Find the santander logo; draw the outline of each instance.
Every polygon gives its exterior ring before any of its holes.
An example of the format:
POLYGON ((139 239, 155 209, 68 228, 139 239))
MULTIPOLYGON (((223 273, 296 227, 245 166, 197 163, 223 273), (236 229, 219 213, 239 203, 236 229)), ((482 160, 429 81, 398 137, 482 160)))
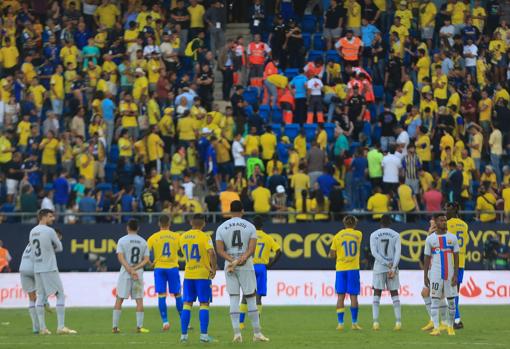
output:
POLYGON ((474 279, 470 276, 468 283, 467 281, 466 285, 461 287, 460 289, 460 293, 462 296, 470 298, 477 297, 482 294, 482 289, 476 284, 474 279))

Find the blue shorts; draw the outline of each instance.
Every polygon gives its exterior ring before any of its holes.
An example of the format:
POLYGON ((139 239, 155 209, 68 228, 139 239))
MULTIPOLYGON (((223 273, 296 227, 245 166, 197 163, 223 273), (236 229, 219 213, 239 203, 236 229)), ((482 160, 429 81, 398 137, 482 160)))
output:
POLYGON ((254 264, 254 268, 256 277, 257 289, 256 288, 257 295, 262 296, 266 296, 267 294, 267 270, 266 265, 262 264, 254 264))
POLYGON ((341 294, 360 295, 360 275, 359 270, 349 270, 347 271, 337 271, 336 274, 335 289, 337 294, 341 294))
POLYGON ((199 303, 208 303, 212 302, 212 284, 211 280, 207 279, 184 279, 183 288, 183 302, 193 303, 198 298, 199 303))
POLYGON ((457 281, 459 285, 463 282, 464 270, 464 268, 459 268, 458 273, 458 277, 457 281))
POLYGON ((181 291, 181 285, 179 273, 179 268, 155 268, 154 271, 154 275, 155 289, 156 293, 161 294, 166 294, 167 290, 167 283, 168 285, 168 292, 171 294, 179 294, 181 291))

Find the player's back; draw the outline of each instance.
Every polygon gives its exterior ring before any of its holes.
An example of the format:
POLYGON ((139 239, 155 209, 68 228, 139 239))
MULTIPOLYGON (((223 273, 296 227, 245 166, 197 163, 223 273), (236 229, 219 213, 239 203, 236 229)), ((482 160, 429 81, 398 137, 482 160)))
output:
POLYGON ((370 243, 371 251, 373 256, 379 256, 385 261, 381 261, 379 258, 375 258, 374 266, 373 268, 374 272, 385 272, 389 271, 387 264, 393 264, 396 253, 400 259, 400 235, 395 230, 388 228, 380 228, 372 233, 370 237, 370 243))
POLYGON ((427 237, 425 244, 425 255, 431 256, 431 263, 430 272, 431 278, 442 279, 446 280, 450 279, 454 271, 454 258, 453 253, 458 252, 459 250, 457 238, 454 234, 448 232, 445 234, 439 235, 435 232, 427 237))
POLYGON ((178 268, 178 252, 180 248, 179 239, 180 241, 180 234, 167 230, 160 230, 149 237, 147 241, 149 250, 153 252, 153 256, 155 265, 155 268, 178 268))
POLYGON ((267 265, 269 262, 271 256, 271 252, 279 249, 279 246, 273 238, 268 234, 261 230, 256 230, 257 238, 257 245, 253 261, 254 264, 263 264, 267 265))
POLYGON ((459 218, 452 218, 447 221, 447 228, 448 232, 453 234, 457 237, 460 250, 460 255, 465 254, 466 251, 466 247, 469 242, 468 225, 466 222, 459 218))
POLYGON ((208 279, 210 271, 210 259, 208 250, 214 248, 210 236, 199 230, 193 229, 186 232, 181 235, 179 243, 186 262, 185 271, 185 279, 208 279))
MULTIPOLYGON (((141 262, 144 257, 149 254, 146 240, 137 234, 127 234, 118 240, 117 245, 117 253, 122 253, 127 263, 131 266, 133 266, 141 262)), ((120 270, 121 274, 127 274, 127 273, 123 265, 120 270)), ((143 272, 143 269, 140 270, 143 272)))
POLYGON ((62 243, 58 238, 55 230, 48 226, 44 225, 38 225, 31 230, 29 240, 33 256, 34 270, 35 273, 58 271, 58 269, 55 252, 59 252, 62 251, 62 243))
POLYGON ((359 270, 360 266, 360 250, 362 237, 362 233, 358 230, 347 228, 338 232, 333 239, 332 247, 336 252, 336 271, 351 270, 359 270))
MULTIPOLYGON (((242 256, 247 250, 251 239, 257 239, 256 229, 253 224, 246 220, 238 217, 234 217, 226 221, 219 226, 216 232, 216 240, 220 240, 224 242, 226 253, 235 258, 242 256)), ((238 269, 253 269, 253 259, 250 257, 243 266, 239 266, 238 269)))
POLYGON ((34 274, 34 270, 33 255, 31 247, 31 246, 30 242, 26 247, 24 251, 22 256, 21 261, 19 268, 19 272, 21 273, 28 274, 34 274))

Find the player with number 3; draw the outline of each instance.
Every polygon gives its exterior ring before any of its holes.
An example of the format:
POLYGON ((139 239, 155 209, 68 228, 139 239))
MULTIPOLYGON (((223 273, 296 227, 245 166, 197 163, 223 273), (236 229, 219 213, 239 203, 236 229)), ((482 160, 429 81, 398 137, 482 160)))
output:
POLYGON ((345 229, 341 230, 334 236, 329 255, 329 257, 336 260, 336 278, 335 287, 338 297, 336 310, 338 323, 337 330, 343 331, 344 327, 344 304, 346 294, 349 294, 351 303, 352 330, 362 330, 358 323, 358 296, 360 293, 360 251, 362 236, 362 231, 355 230, 357 223, 356 217, 349 215, 344 217, 343 222, 345 229))

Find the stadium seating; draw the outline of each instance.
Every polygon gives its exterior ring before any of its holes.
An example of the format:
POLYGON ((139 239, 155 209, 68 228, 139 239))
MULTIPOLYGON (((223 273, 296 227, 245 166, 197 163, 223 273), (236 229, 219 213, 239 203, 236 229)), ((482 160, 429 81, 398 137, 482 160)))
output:
POLYGON ((335 131, 336 125, 333 123, 324 123, 324 128, 327 134, 328 138, 328 142, 333 142, 335 137, 335 131))
POLYGON ((305 124, 304 126, 305 134, 307 141, 308 142, 312 142, 315 138, 316 136, 317 124, 305 124))
POLYGON ((319 50, 323 51, 325 48, 325 43, 324 39, 322 35, 324 34, 320 33, 315 33, 313 37, 313 49, 315 50, 319 50))
POLYGON ((117 144, 112 144, 111 147, 110 151, 110 155, 109 160, 114 163, 116 163, 119 159, 119 148, 117 144))
POLYGON ((264 104, 259 107, 259 114, 266 122, 270 120, 271 109, 270 105, 264 104))
POLYGON ((317 20, 315 16, 310 15, 305 15, 303 18, 302 22, 301 20, 301 27, 303 32, 306 33, 313 33, 316 31, 317 25, 317 20))
POLYGON ((111 183, 100 183, 96 185, 96 189, 100 191, 112 191, 113 189, 113 187, 111 183))
POLYGON ((272 123, 277 124, 281 124, 283 120, 282 115, 282 109, 276 106, 272 108, 271 119, 272 123))
POLYGON ((306 51, 310 50, 311 46, 311 40, 312 42, 311 36, 312 35, 308 33, 304 33, 302 34, 303 38, 303 43, 306 51))
POLYGON ((272 127, 272 129, 278 140, 281 138, 282 134, 282 129, 280 124, 274 124, 273 122, 272 127))
POLYGON ((117 164, 115 163, 110 163, 112 162, 105 164, 105 178, 106 182, 112 183, 114 182, 115 174, 117 170, 117 164))
POLYGON ((340 63, 341 61, 341 59, 337 51, 335 50, 330 50, 326 51, 326 62, 330 61, 331 60, 335 62, 336 63, 340 63))
POLYGON ((299 74, 299 70, 296 68, 288 68, 284 71, 284 75, 289 79, 289 82, 296 76, 299 74))
POLYGON ((314 50, 310 50, 312 51, 309 51, 307 60, 311 62, 315 61, 318 57, 323 58, 324 51, 314 50))
POLYGON ((382 100, 384 96, 384 86, 380 85, 373 85, 373 89, 375 97, 378 100, 382 100))
POLYGON ((247 87, 243 93, 243 97, 246 102, 253 106, 258 105, 259 101, 258 94, 259 93, 257 88, 253 87, 247 87))
POLYGON ((288 137, 292 143, 299 133, 300 129, 300 125, 298 124, 286 124, 284 128, 284 135, 288 137))

